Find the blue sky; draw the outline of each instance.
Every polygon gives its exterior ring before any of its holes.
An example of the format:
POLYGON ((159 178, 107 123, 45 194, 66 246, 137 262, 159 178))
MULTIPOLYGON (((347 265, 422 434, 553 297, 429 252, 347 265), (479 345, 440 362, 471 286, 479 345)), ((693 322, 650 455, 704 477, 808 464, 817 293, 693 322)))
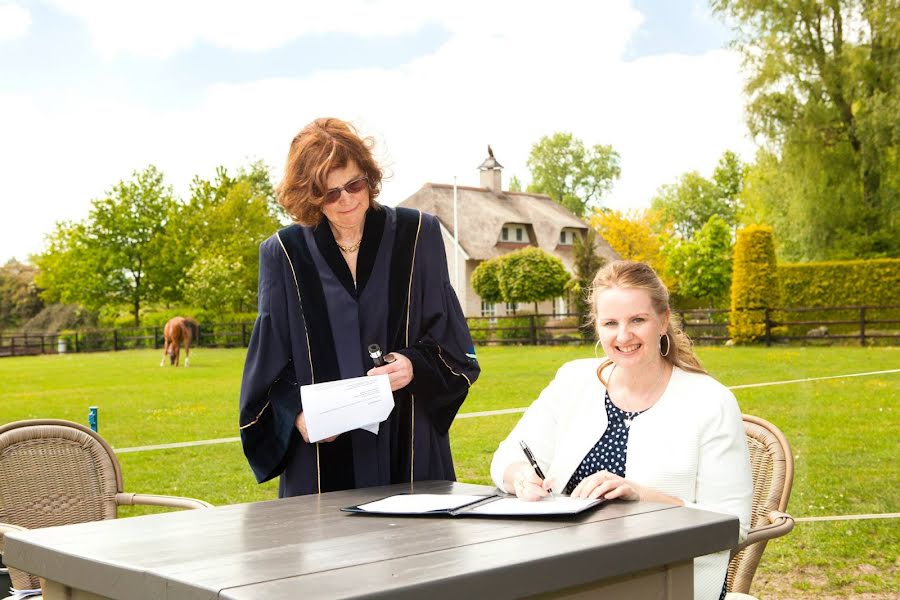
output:
POLYGON ((477 185, 477 169, 490 142, 504 168, 504 181, 514 174, 527 183, 525 163, 532 142, 555 131, 570 131, 589 144, 611 144, 622 156, 623 175, 604 203, 617 208, 646 207, 656 189, 689 169, 708 174, 723 151, 730 148, 750 158, 753 150, 743 122, 739 58, 726 47, 729 35, 703 2, 626 0, 424 3, 401 0, 344 0, 309 8, 304 3, 261 0, 257 2, 64 0, 0 0, 0 174, 4 217, 0 226, 0 261, 37 252, 56 221, 85 219, 92 199, 101 197, 113 184, 150 164, 158 165, 180 197, 193 176, 212 177, 217 164, 234 169, 260 158, 272 168, 275 181, 291 136, 314 117, 332 115, 348 119, 377 141, 376 151, 390 173, 382 198, 389 204, 399 202, 428 181, 477 185))

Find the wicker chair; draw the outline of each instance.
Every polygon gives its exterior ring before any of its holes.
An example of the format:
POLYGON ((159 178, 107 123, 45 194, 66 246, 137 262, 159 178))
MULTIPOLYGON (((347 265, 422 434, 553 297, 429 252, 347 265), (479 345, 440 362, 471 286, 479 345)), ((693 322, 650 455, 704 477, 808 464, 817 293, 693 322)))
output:
POLYGON ((753 485, 753 495, 750 531, 747 539, 733 550, 727 573, 727 591, 747 595, 762 554, 769 539, 785 535, 793 529, 794 519, 785 512, 790 495, 793 477, 793 458, 789 444, 780 430, 769 422, 751 415, 743 415, 743 419, 750 456, 753 485))
MULTIPOLYGON (((0 556, 3 551, 4 532, 29 528, 38 528, 116 518, 118 505, 151 505, 187 509, 211 507, 209 503, 190 498, 124 493, 121 468, 112 447, 96 433, 81 424, 62 420, 25 420, 0 426, 0 535, 0 556)), ((36 589, 40 586, 38 577, 10 568, 10 577, 16 589, 36 589)))

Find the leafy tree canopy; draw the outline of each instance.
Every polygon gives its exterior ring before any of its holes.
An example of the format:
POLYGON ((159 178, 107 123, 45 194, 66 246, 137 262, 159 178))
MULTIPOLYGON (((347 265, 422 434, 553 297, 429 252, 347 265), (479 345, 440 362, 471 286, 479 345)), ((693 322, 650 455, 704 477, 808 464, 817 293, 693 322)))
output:
POLYGON ((541 301, 563 296, 570 276, 560 260, 535 247, 526 247, 512 252, 502 257, 499 264, 497 277, 502 298, 508 303, 531 302, 536 304, 541 301))
POLYGON ((751 180, 748 222, 771 219, 783 259, 806 260, 854 257, 900 256, 900 152, 900 32, 896 0, 712 0, 713 10, 737 28, 736 46, 741 50, 749 77, 746 83, 748 122, 752 133, 766 144, 762 160, 757 160, 751 180))
POLYGON ((580 217, 584 217, 589 208, 600 200, 620 175, 619 154, 609 145, 596 145, 587 149, 581 140, 568 133, 557 132, 550 136, 545 136, 533 145, 527 163, 533 180, 528 187, 528 192, 545 194, 580 217))
POLYGON ((0 329, 19 326, 41 311, 44 305, 39 295, 39 290, 35 283, 35 278, 38 271, 35 266, 27 264, 11 259, 4 265, 0 266, 0 329))
POLYGON ((167 270, 158 258, 165 238, 164 233, 175 203, 171 190, 164 182, 163 174, 154 167, 150 166, 143 171, 134 173, 131 180, 122 180, 113 187, 105 198, 94 200, 88 219, 82 223, 60 223, 49 239, 48 249, 35 260, 41 272, 36 282, 45 289, 45 300, 80 304, 94 311, 108 304, 127 303, 132 307, 135 324, 139 324, 141 304, 158 299, 158 291, 164 287, 167 270))
POLYGON ((693 238, 674 247, 668 255, 668 271, 677 282, 676 292, 680 295, 705 300, 712 306, 725 301, 730 290, 732 266, 732 250, 731 227, 720 217, 714 214, 693 238))
POLYGON ((663 222, 671 223, 676 234, 682 238, 688 240, 707 223, 712 216, 720 216, 731 228, 736 224, 739 207, 739 198, 742 187, 745 166, 733 152, 726 151, 720 159, 711 179, 707 179, 695 171, 683 174, 676 183, 662 186, 650 205, 662 218, 663 222))

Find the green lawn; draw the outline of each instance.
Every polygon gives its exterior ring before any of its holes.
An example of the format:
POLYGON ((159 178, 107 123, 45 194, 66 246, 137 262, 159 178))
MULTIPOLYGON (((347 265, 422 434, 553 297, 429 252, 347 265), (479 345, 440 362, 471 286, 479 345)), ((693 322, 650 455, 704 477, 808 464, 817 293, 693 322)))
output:
MULTIPOLYGON (((99 406, 99 431, 116 448, 237 436, 237 400, 244 350, 196 349, 189 369, 160 368, 158 350, 0 359, 0 422, 32 418, 63 418, 85 423, 89 406, 99 406)), ((900 512, 900 471, 896 466, 900 448, 900 373, 734 390, 744 412, 764 417, 781 427, 794 447, 796 474, 789 511, 796 516, 811 516, 900 512)), ((758 597, 844 597, 889 598, 900 586, 900 519, 800 523, 789 536, 768 544, 752 590, 758 597)), ((202 446, 121 454, 126 490, 194 496, 219 504, 269 499, 276 495, 276 484, 255 485, 237 442, 202 446)), ((875 371, 900 368, 899 348, 791 348, 700 348, 698 352, 706 367, 727 386, 875 371)), ((565 360, 593 355, 591 347, 513 347, 478 349, 483 372, 461 412, 528 406, 565 360)), ((489 484, 488 468, 492 451, 519 418, 516 414, 456 420, 451 433, 459 480, 489 484)))

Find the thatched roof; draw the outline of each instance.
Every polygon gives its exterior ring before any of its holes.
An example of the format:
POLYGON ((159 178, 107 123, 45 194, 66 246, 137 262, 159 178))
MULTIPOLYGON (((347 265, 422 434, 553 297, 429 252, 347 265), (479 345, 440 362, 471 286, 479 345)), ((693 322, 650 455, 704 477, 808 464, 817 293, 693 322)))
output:
MULTIPOLYGON (((584 233, 588 226, 568 210, 544 195, 516 192, 497 192, 484 188, 457 186, 460 247, 473 259, 484 260, 508 253, 512 245, 499 241, 503 225, 520 224, 527 226, 538 247, 562 260, 567 268, 571 269, 573 264, 572 246, 559 245, 560 233, 563 228, 572 228, 584 233)), ((453 185, 428 183, 398 205, 418 209, 436 216, 452 237, 454 232, 453 203, 453 185)), ((597 254, 608 261, 618 259, 618 254, 598 235, 597 242, 597 254)))

